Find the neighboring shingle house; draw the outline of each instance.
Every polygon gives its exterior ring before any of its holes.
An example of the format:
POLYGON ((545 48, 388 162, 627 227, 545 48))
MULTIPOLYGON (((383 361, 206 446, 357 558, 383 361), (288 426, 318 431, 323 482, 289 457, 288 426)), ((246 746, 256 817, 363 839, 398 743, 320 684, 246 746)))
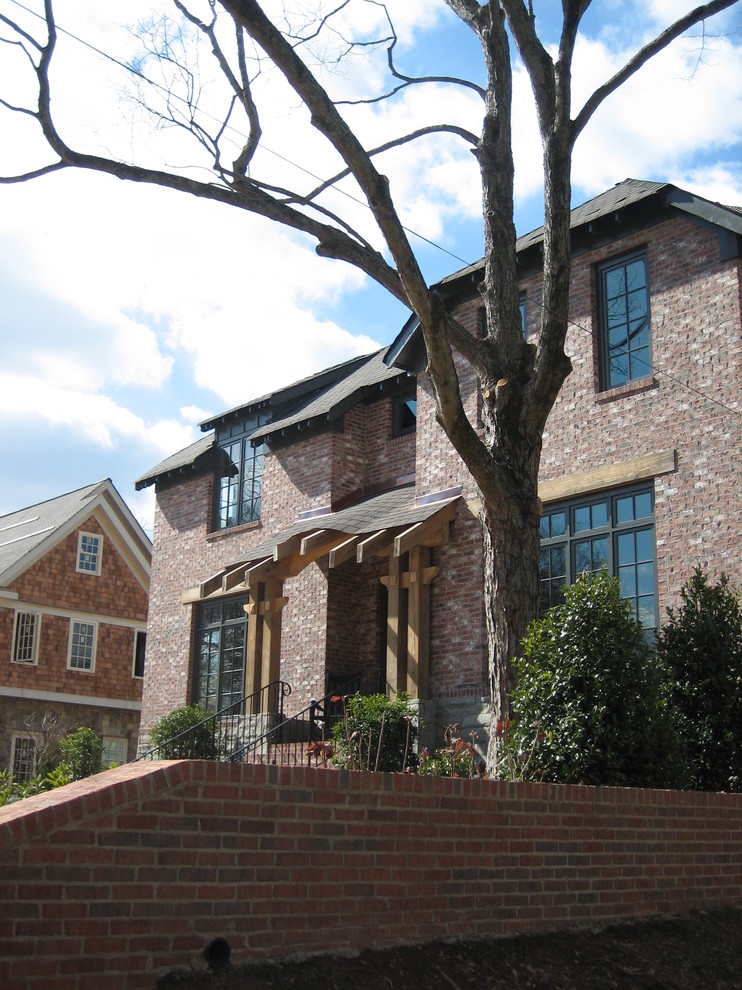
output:
MULTIPOLYGON (((429 730, 439 743, 446 724, 487 725, 487 671, 477 487, 436 423, 421 334, 413 317, 389 347, 255 400, 202 424, 211 435, 152 469, 136 486, 156 485, 157 500, 143 733, 166 711, 189 700, 216 709, 279 676, 292 685, 295 710, 350 675, 360 675, 364 689, 404 690, 422 702, 429 730)), ((696 565, 741 584, 742 493, 740 383, 742 364, 742 215, 666 184, 628 180, 572 212, 573 274, 567 349, 574 366, 547 424, 542 455, 542 605, 548 608, 579 572, 606 567, 621 578, 622 591, 647 629, 656 629, 696 565)), ((517 242, 524 333, 538 333, 541 274, 541 231, 517 242)), ((460 323, 481 333, 480 263, 449 276, 439 285, 460 323)), ((479 399, 471 371, 458 362, 466 412, 477 425, 479 399)))
POLYGON ((0 517, 0 769, 7 767, 19 781, 34 775, 39 752, 53 736, 88 725, 101 736, 106 760, 124 762, 136 754, 143 678, 152 544, 109 479, 0 517))

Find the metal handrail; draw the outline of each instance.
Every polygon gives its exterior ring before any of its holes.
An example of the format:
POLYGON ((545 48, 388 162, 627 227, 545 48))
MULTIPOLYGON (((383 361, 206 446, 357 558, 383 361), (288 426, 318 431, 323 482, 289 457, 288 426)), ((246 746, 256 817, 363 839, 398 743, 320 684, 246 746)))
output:
POLYGON ((269 731, 280 726, 284 720, 284 699, 292 693, 291 684, 278 680, 214 713, 155 747, 138 756, 136 760, 153 759, 187 759, 230 760, 235 751, 254 750, 260 739, 269 731))
POLYGON ((234 749, 228 759, 237 762, 259 762, 284 765, 311 764, 313 759, 317 763, 326 763, 331 753, 325 744, 333 724, 342 718, 342 711, 333 712, 333 699, 346 696, 357 691, 360 685, 360 676, 355 676, 339 688, 329 692, 319 700, 312 700, 310 704, 289 718, 266 730, 263 736, 248 743, 240 749, 234 749))

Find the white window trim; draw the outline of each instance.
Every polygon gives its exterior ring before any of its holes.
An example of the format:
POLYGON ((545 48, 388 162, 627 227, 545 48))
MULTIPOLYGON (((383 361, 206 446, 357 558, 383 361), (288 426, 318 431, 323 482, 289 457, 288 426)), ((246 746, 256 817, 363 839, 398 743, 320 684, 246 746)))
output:
POLYGON ((10 762, 9 768, 12 779, 15 780, 14 768, 15 764, 16 746, 18 741, 31 741, 33 744, 33 751, 34 759, 32 772, 29 778, 24 778, 24 783, 26 779, 31 779, 35 776, 37 769, 37 745, 36 740, 32 734, 20 732, 14 732, 12 735, 11 745, 10 762))
POLYGON ((84 531, 79 531, 76 561, 76 572, 88 575, 100 576, 101 572, 101 566, 104 538, 102 534, 93 533, 84 531), (85 537, 98 540, 98 552, 96 556, 96 568, 95 571, 80 567, 80 559, 82 551, 82 542, 85 537))
POLYGON ((37 666, 41 625, 41 613, 31 609, 16 609, 14 617, 13 629, 11 643, 11 662, 15 663, 21 666, 37 666), (17 629, 19 618, 23 615, 33 615, 35 619, 34 628, 34 633, 32 647, 32 660, 20 660, 16 658, 16 641, 17 629))
POLYGON ((67 669, 77 673, 88 674, 95 673, 97 649, 98 623, 90 621, 72 618, 70 621, 68 642, 67 665, 67 669), (71 661, 74 630, 75 624, 84 625, 93 627, 93 639, 91 663, 91 668, 80 667, 72 665, 71 661))

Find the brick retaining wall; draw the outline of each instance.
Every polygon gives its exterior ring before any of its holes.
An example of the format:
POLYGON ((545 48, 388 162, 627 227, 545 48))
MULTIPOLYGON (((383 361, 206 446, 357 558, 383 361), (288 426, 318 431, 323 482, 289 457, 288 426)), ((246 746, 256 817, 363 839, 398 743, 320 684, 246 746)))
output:
POLYGON ((480 938, 613 922, 627 917, 742 904, 742 795, 468 781, 294 768, 182 762, 129 765, 0 810, 0 985, 9 990, 130 990, 155 987, 158 973, 203 963, 203 946, 215 935, 229 940, 233 962, 428 941, 441 937, 480 938))

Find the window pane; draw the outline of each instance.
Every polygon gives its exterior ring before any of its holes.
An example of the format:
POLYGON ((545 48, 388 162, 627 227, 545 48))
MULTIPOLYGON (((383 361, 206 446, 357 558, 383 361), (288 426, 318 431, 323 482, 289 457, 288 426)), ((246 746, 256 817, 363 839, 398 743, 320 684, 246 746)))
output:
POLYGON ((635 544, 635 535, 632 533, 618 535, 617 544, 618 565, 632 564, 636 561, 635 544))
POLYGON ((653 531, 649 529, 644 529, 636 532, 636 557, 637 561, 653 561, 654 557, 654 544, 653 531))
POLYGON ((620 524, 633 521, 635 517, 634 512, 634 496, 626 496, 615 499, 615 518, 616 524, 620 524))
POLYGON ((590 510, 589 506, 584 506, 574 510, 574 532, 582 532, 590 529, 590 510))
POLYGON ((607 502, 600 502, 591 506, 591 521, 593 529, 606 526, 608 521, 608 506, 607 502))
POLYGON ((619 567, 620 593, 622 598, 634 598, 636 594, 636 572, 633 565, 619 567))
POLYGON ((634 496, 635 516, 636 519, 642 519, 651 517, 652 513, 652 496, 650 492, 645 492, 634 496))

